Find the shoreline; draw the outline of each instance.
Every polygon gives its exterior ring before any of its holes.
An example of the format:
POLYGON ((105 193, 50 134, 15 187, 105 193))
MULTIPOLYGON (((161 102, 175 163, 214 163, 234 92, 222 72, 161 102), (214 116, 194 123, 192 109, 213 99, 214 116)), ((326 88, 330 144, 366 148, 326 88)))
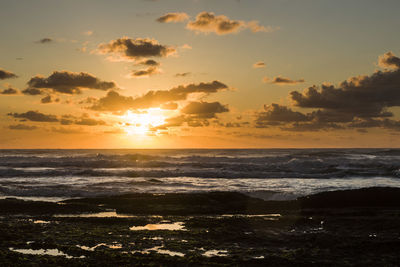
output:
POLYGON ((294 201, 266 201, 250 197, 239 193, 219 192, 192 194, 131 194, 113 197, 71 199, 57 203, 11 199, 0 200, 0 263, 16 266, 30 264, 88 266, 94 266, 101 261, 105 266, 120 265, 179 265, 207 265, 222 266, 231 265, 276 266, 305 265, 309 266, 326 265, 378 265, 395 266, 399 259, 398 252, 400 245, 400 188, 374 188, 325 192, 301 198, 294 201), (363 258, 359 257, 362 250, 363 258))

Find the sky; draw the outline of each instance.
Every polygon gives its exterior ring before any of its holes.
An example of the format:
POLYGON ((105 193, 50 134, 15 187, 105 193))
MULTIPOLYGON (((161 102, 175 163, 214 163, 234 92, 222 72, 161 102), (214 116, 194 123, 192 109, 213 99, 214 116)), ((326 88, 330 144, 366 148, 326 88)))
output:
POLYGON ((273 148, 400 147, 400 34, 399 1, 337 0, 131 0, 0 0, 0 148, 273 148))

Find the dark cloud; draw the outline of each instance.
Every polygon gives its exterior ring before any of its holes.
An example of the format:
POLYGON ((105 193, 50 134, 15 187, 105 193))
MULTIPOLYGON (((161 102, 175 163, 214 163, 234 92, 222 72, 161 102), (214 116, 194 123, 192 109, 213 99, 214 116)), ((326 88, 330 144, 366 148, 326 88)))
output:
POLYGON ((37 111, 27 111, 29 112, 21 113, 8 113, 7 115, 11 116, 15 118, 21 118, 26 119, 31 121, 42 122, 57 122, 59 121, 55 115, 45 114, 41 113, 37 111))
POLYGON ((88 73, 80 72, 59 71, 55 71, 48 77, 36 76, 32 78, 28 81, 29 89, 22 91, 29 95, 28 90, 33 91, 30 89, 48 89, 54 92, 68 94, 79 94, 83 88, 89 89, 106 90, 116 88, 116 84, 113 82, 109 82, 103 81, 96 77, 88 73))
POLYGON ((41 39, 38 41, 37 42, 42 44, 46 44, 51 43, 54 41, 52 38, 44 38, 42 39, 41 39))
POLYGON ((190 17, 185 13, 168 13, 158 18, 157 21, 161 23, 168 23, 172 22, 176 23, 177 22, 181 22, 186 20, 190 17))
POLYGON ((26 95, 39 95, 45 93, 41 90, 36 88, 28 88, 22 91, 22 93, 26 95))
POLYGON ((263 109, 266 111, 258 113, 255 122, 257 128, 264 128, 268 127, 272 125, 278 125, 282 123, 294 122, 298 122, 309 121, 310 118, 303 114, 299 112, 294 111, 287 107, 276 104, 272 104, 268 106, 266 104, 263 109))
POLYGON ((294 123, 289 126, 287 126, 281 127, 282 130, 289 131, 296 131, 300 132, 307 131, 311 131, 330 130, 340 130, 345 129, 344 127, 338 124, 334 123, 323 123, 315 121, 311 122, 303 123, 294 123))
POLYGON ((274 30, 270 27, 266 27, 259 25, 257 21, 251 21, 247 22, 239 20, 232 20, 227 17, 223 15, 216 15, 211 12, 202 12, 197 15, 195 20, 187 22, 186 28, 197 32, 208 33, 212 32, 221 35, 236 33, 244 29, 249 29, 253 32, 267 32, 274 30))
POLYGON ((156 67, 148 67, 148 68, 140 70, 132 71, 132 74, 131 72, 130 77, 135 78, 140 78, 147 77, 160 73, 159 69, 156 67))
POLYGON ((60 101, 59 98, 55 98, 49 95, 46 96, 41 99, 41 103, 45 104, 49 103, 58 102, 60 101))
POLYGON ((18 124, 16 125, 9 125, 9 127, 8 128, 12 130, 34 130, 38 128, 36 126, 32 126, 23 124, 18 124))
POLYGON ((107 125, 103 120, 98 120, 90 118, 88 114, 83 114, 79 117, 72 115, 63 115, 59 117, 55 115, 48 114, 44 114, 37 111, 30 111, 23 113, 8 113, 7 115, 17 118, 25 119, 30 121, 41 122, 59 122, 63 125, 79 125, 88 126, 107 125))
POLYGON ((224 124, 221 124, 221 126, 228 128, 236 128, 248 126, 251 124, 248 122, 228 122, 224 124))
POLYGON ((149 66, 159 66, 160 64, 160 63, 154 60, 150 59, 146 60, 145 60, 138 63, 139 64, 149 66))
POLYGON ((107 54, 118 57, 118 59, 128 61, 136 61, 142 58, 155 57, 166 57, 176 52, 175 48, 168 46, 159 44, 155 39, 140 38, 132 39, 127 37, 123 37, 118 39, 113 40, 106 44, 100 44, 98 47, 98 52, 101 54, 107 54))
POLYGON ((228 86, 218 81, 214 81, 210 83, 205 83, 182 85, 173 88, 169 90, 161 91, 150 91, 144 95, 136 98, 123 96, 114 91, 109 91, 105 97, 99 99, 91 108, 92 110, 107 111, 124 111, 130 109, 143 109, 153 107, 158 107, 163 104, 174 101, 186 100, 189 94, 196 93, 206 93, 204 94, 214 93, 228 88, 228 86))
POLYGON ((217 113, 219 113, 228 112, 229 110, 227 107, 218 102, 191 102, 180 111, 184 114, 186 114, 195 115, 196 117, 203 118, 214 118, 217 113))
POLYGON ((390 117, 394 115, 386 109, 390 107, 400 106, 400 69, 390 71, 378 71, 369 76, 364 76, 352 77, 341 83, 336 87, 332 85, 322 85, 319 87, 314 86, 307 89, 303 92, 294 91, 290 93, 292 100, 296 106, 307 108, 318 108, 327 111, 344 113, 349 116, 365 118, 380 117, 390 117))
POLYGON ((7 95, 13 95, 18 94, 18 90, 14 88, 10 87, 8 88, 1 91, 0 90, 0 94, 7 95))
POLYGON ((97 102, 97 98, 93 97, 88 97, 78 102, 78 104, 93 104, 97 102))
POLYGON ((154 127, 151 129, 152 131, 165 130, 171 127, 178 127, 182 125, 188 120, 187 117, 188 116, 180 115, 179 116, 168 118, 166 119, 164 124, 156 127, 154 127))
POLYGON ((295 85, 299 83, 304 83, 305 81, 304 79, 294 80, 293 80, 289 78, 278 76, 279 77, 274 77, 271 81, 268 77, 264 77, 263 81, 267 83, 268 82, 272 84, 283 85, 295 85))
POLYGON ((175 74, 175 77, 186 77, 192 74, 190 73, 192 72, 186 72, 182 73, 179 73, 175 74))
POLYGON ((73 115, 67 114, 69 115, 62 115, 60 121, 61 124, 64 125, 74 125, 72 124, 79 125, 88 126, 107 125, 105 124, 107 123, 102 120, 97 120, 89 117, 88 114, 83 114, 83 115, 79 117, 73 115))
POLYGON ((350 126, 348 127, 361 129, 366 128, 372 128, 376 127, 389 129, 399 131, 400 129, 400 122, 399 120, 385 119, 356 119, 348 125, 350 126))
POLYGON ((379 66, 386 68, 400 68, 400 58, 395 56, 392 52, 388 52, 381 56, 380 55, 378 62, 379 66))
POLYGON ((364 75, 350 78, 336 86, 328 84, 323 84, 319 86, 313 86, 308 88, 302 92, 293 91, 289 94, 294 105, 301 108, 310 108, 317 109, 305 114, 292 111, 291 109, 273 104, 270 109, 263 112, 258 113, 255 122, 258 127, 266 127, 273 124, 280 125, 282 129, 296 131, 307 131, 355 128, 367 128, 376 127, 394 130, 400 130, 400 121, 391 118, 395 116, 389 109, 392 107, 400 106, 400 59, 393 54, 389 52, 379 58, 379 64, 384 67, 390 68, 390 70, 378 71, 370 75, 364 75))
POLYGON ((92 106, 89 108, 91 109, 99 111, 123 111, 128 110, 132 108, 133 110, 134 106, 134 102, 135 102, 133 97, 128 97, 121 95, 117 92, 112 90, 108 92, 106 96, 101 98, 94 102, 92 106))
POLYGON ((77 119, 74 123, 77 125, 93 126, 100 125, 106 125, 105 121, 93 119, 91 118, 87 118, 83 117, 78 120, 77 119))
POLYGON ((202 12, 197 15, 195 20, 188 22, 186 28, 194 31, 206 33, 213 32, 220 35, 235 33, 241 30, 241 29, 246 24, 242 21, 231 20, 227 17, 223 15, 216 16, 213 12, 202 12))
POLYGON ((265 68, 266 66, 266 65, 263 61, 259 61, 253 64, 253 68, 265 68))
POLYGON ((41 99, 41 103, 45 103, 43 104, 47 103, 51 103, 52 101, 52 99, 50 95, 47 96, 41 99))
POLYGON ((167 118, 164 124, 150 129, 155 132, 162 130, 167 130, 168 128, 181 126, 185 124, 190 127, 205 127, 210 125, 209 119, 217 118, 216 114, 221 113, 227 112, 230 110, 225 106, 218 102, 210 102, 212 103, 204 102, 191 102, 181 110, 181 115, 175 117, 167 118))
POLYGON ((9 71, 3 70, 5 69, 0 69, 0 80, 2 80, 12 78, 16 78, 19 77, 15 74, 9 71))

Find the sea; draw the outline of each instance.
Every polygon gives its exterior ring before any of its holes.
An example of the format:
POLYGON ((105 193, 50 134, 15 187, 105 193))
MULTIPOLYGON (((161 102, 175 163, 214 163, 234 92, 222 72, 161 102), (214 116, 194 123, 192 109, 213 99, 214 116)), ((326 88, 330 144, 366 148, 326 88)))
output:
POLYGON ((156 194, 173 193, 186 193, 220 191, 233 191, 268 200, 288 200, 318 192, 379 186, 386 187, 400 187, 400 149, 164 149, 78 150, 30 150, 0 150, 0 198, 14 197, 29 200, 57 201, 74 198, 118 195, 130 193, 152 193, 156 194))

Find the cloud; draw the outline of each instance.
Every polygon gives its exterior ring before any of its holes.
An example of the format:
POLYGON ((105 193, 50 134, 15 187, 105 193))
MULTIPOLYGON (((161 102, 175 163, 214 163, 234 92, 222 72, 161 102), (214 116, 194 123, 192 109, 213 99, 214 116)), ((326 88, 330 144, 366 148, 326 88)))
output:
POLYGON ((136 61, 142 58, 155 57, 166 57, 175 53, 176 53, 176 49, 172 47, 164 45, 159 44, 157 40, 145 38, 140 38, 132 39, 127 37, 123 37, 118 39, 110 41, 109 43, 104 43, 99 45, 97 51, 101 54, 107 54, 113 56, 118 60, 129 61, 136 61))
POLYGON ((188 50, 192 49, 192 45, 191 47, 189 44, 185 44, 180 47, 183 49, 190 49, 188 50))
POLYGON ((159 107, 161 107, 161 109, 170 110, 176 110, 178 108, 178 104, 174 102, 170 102, 163 104, 159 107))
POLYGON ((289 126, 281 127, 281 129, 287 131, 302 132, 307 131, 334 130, 340 130, 344 129, 344 127, 338 124, 334 123, 325 123, 317 122, 313 121, 315 122, 301 123, 293 123, 293 124, 289 126))
POLYGON ((10 87, 8 88, 1 91, 0 90, 0 94, 7 95, 13 95, 18 94, 18 90, 14 88, 10 87))
POLYGON ((177 116, 165 119, 165 123, 162 125, 155 127, 154 127, 151 129, 152 131, 165 130, 171 127, 178 127, 182 125, 188 120, 186 116, 182 115, 177 116))
POLYGON ((122 134, 126 133, 123 129, 119 128, 115 128, 117 129, 108 130, 103 132, 105 134, 122 134))
POLYGON ((275 77, 270 81, 271 80, 267 77, 264 77, 263 80, 266 84, 268 82, 272 84, 283 85, 295 85, 299 83, 304 83, 305 81, 304 79, 294 80, 293 80, 289 78, 278 76, 279 77, 275 77))
POLYGON ((154 60, 150 59, 147 60, 143 61, 142 61, 137 64, 149 66, 159 66, 160 64, 160 63, 154 60))
POLYGON ((93 35, 94 32, 90 30, 84 32, 81 34, 88 36, 89 36, 93 35))
POLYGON ((15 118, 25 119, 30 121, 41 122, 59 122, 63 125, 77 125, 88 126, 107 125, 103 120, 97 120, 89 117, 88 114, 83 114, 79 117, 73 115, 69 115, 69 114, 58 117, 56 115, 48 114, 44 114, 37 111, 30 111, 23 113, 8 113, 7 115, 11 116, 15 118))
POLYGON ((9 127, 8 128, 12 130, 34 130, 38 128, 36 126, 32 126, 23 124, 18 124, 16 125, 9 125, 9 127))
POLYGON ((395 56, 392 52, 388 52, 383 55, 379 57, 378 61, 378 65, 384 68, 393 68, 395 69, 400 68, 400 58, 395 56))
POLYGON ((218 102, 210 102, 212 103, 204 102, 191 102, 180 111, 184 114, 186 114, 195 115, 196 117, 203 118, 214 118, 217 113, 219 113, 228 112, 229 110, 227 107, 218 102))
POLYGON ((57 122, 59 121, 55 115, 45 114, 41 113, 37 111, 27 111, 29 112, 21 113, 8 113, 7 115, 11 116, 15 118, 19 118, 26 119, 31 121, 40 122, 57 122))
POLYGON ((249 21, 246 25, 251 31, 255 33, 260 32, 272 32, 280 28, 277 27, 269 27, 271 26, 266 27, 261 25, 260 26, 258 21, 249 21))
POLYGON ((8 79, 12 78, 16 78, 19 77, 15 74, 11 72, 4 70, 5 69, 0 69, 0 80, 8 79))
POLYGON ((266 65, 263 61, 259 61, 253 64, 253 68, 265 68, 266 66, 266 65))
POLYGON ((191 72, 185 72, 181 73, 177 73, 176 72, 175 77, 184 77, 188 76, 192 74, 191 72))
POLYGON ((87 118, 83 117, 78 120, 75 121, 74 124, 79 125, 91 126, 102 125, 106 125, 105 121, 93 119, 91 118, 87 118))
POLYGON ((231 20, 227 17, 223 15, 216 16, 213 12, 202 12, 197 15, 195 20, 188 22, 186 28, 197 32, 208 33, 213 32, 220 35, 235 33, 239 32, 245 25, 244 21, 239 21, 231 20))
POLYGON ((79 117, 72 115, 68 114, 66 115, 62 115, 60 121, 61 124, 64 125, 74 125, 72 124, 79 125, 88 126, 107 125, 105 124, 107 123, 102 120, 97 120, 89 117, 88 114, 83 114, 79 117))
POLYGON ((268 106, 264 104, 264 112, 259 112, 255 121, 257 128, 266 128, 272 125, 278 125, 282 123, 295 122, 310 121, 309 117, 299 112, 294 111, 289 108, 282 106, 278 104, 272 104, 268 106))
POLYGON ((41 99, 41 103, 45 104, 49 103, 58 102, 61 100, 59 98, 53 99, 55 98, 49 95, 48 95, 46 96, 41 99))
POLYGON ((152 76, 161 72, 160 71, 157 67, 148 67, 148 68, 140 70, 132 71, 130 75, 130 77, 135 78, 140 78, 152 76))
POLYGON ((128 110, 132 108, 133 110, 134 102, 134 98, 129 96, 129 97, 124 96, 119 94, 118 92, 112 90, 108 92, 107 91, 107 95, 97 100, 90 108, 91 109, 99 111, 123 111, 128 110))
POLYGON ((54 42, 55 41, 51 38, 43 38, 38 41, 36 42, 42 44, 46 44, 54 42))
POLYGON ((218 102, 210 102, 212 103, 204 102, 191 102, 181 110, 181 115, 169 118, 166 119, 164 124, 150 129, 153 131, 167 130, 168 128, 181 126, 186 123, 190 127, 204 127, 210 125, 209 119, 216 118, 218 113, 228 112, 230 110, 225 106, 218 102))
POLYGON ((168 23, 172 22, 176 23, 177 22, 181 22, 186 20, 190 18, 189 17, 186 13, 181 12, 183 13, 168 13, 158 18, 157 21, 161 23, 168 23))
POLYGON ((22 91, 22 93, 26 95, 39 95, 45 93, 41 90, 36 88, 28 88, 22 91))
POLYGON ((60 127, 61 128, 52 127, 51 131, 54 132, 64 134, 82 134, 86 132, 81 129, 70 128, 60 127))
POLYGON ((98 99, 98 101, 92 105, 91 109, 101 111, 125 111, 129 109, 143 109, 153 107, 158 107, 163 104, 168 102, 175 101, 186 100, 189 94, 196 93, 204 93, 206 94, 215 93, 222 90, 228 89, 228 86, 218 81, 214 81, 209 83, 205 83, 182 85, 173 88, 169 90, 150 91, 142 96, 136 97, 137 98, 123 96, 114 91, 109 91, 105 97, 98 99))
POLYGON ((224 124, 221 125, 227 128, 236 128, 248 126, 251 123, 247 122, 228 122, 224 124))
POLYGON ((400 106, 400 69, 396 69, 391 71, 378 71, 369 76, 365 75, 363 76, 351 77, 337 86, 323 84, 319 87, 315 86, 310 87, 301 93, 293 90, 290 94, 292 100, 296 106, 307 108, 316 108, 345 113, 352 116, 371 118, 372 117, 390 117, 394 115, 386 109, 390 107, 400 106))
POLYGON ((48 77, 36 76, 30 79, 28 82, 29 89, 22 91, 26 94, 30 94, 38 92, 30 89, 49 89, 54 92, 58 93, 71 94, 77 94, 81 93, 81 89, 89 89, 106 90, 116 88, 116 84, 113 82, 109 82, 103 81, 89 73, 79 72, 59 71, 55 71, 48 77))
POLYGON ((340 83, 336 86, 330 84, 324 83, 319 86, 313 86, 306 89, 303 92, 295 91, 290 92, 290 97, 293 104, 300 108, 309 108, 316 109, 306 114, 298 112, 295 112, 288 108, 274 104, 264 112, 258 113, 255 120, 256 126, 265 127, 273 124, 280 125, 282 129, 296 131, 307 131, 356 128, 365 128, 376 127, 394 130, 400 130, 400 121, 392 118, 395 115, 388 109, 400 106, 400 68, 399 59, 393 53, 389 52, 379 58, 379 65, 385 67, 390 67, 390 70, 378 71, 370 75, 362 75, 350 78, 340 83))
POLYGON ((212 32, 221 35, 236 33, 244 29, 249 29, 253 32, 267 32, 275 30, 270 27, 259 25, 257 21, 251 21, 247 22, 240 20, 230 20, 227 16, 221 15, 216 15, 211 12, 200 12, 196 17, 195 21, 189 21, 186 26, 187 29, 202 33, 210 33, 212 32))

